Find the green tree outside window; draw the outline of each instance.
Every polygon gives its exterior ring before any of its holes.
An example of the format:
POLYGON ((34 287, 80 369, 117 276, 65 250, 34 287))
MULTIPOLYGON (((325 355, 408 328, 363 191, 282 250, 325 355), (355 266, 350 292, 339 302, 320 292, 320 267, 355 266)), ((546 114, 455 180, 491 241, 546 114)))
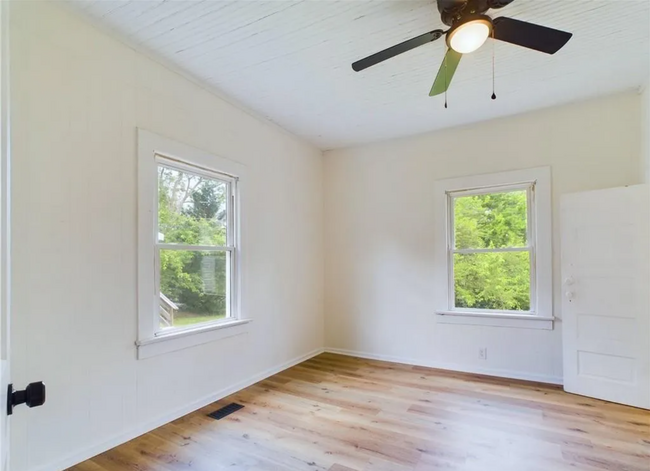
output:
POLYGON ((528 250, 527 231, 527 216, 528 194, 526 190, 513 191, 465 196, 453 197, 454 252, 453 257, 455 307, 487 310, 526 311, 531 310, 530 287, 530 254, 528 250), (493 249, 493 251, 472 253, 472 249, 493 249), (505 249, 518 249, 522 251, 499 251, 505 249))

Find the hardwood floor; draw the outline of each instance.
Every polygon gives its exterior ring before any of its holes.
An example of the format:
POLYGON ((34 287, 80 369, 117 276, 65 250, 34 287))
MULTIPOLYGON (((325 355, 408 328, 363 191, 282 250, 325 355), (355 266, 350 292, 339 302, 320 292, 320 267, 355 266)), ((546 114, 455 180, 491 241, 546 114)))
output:
POLYGON ((444 470, 449 471, 646 471, 650 470, 650 412, 564 393, 560 388, 547 385, 442 371, 419 367, 366 360, 331 354, 322 354, 207 407, 179 419, 70 469, 75 471, 224 470, 266 471, 295 470, 324 471, 402 471, 444 470), (241 403, 244 408, 218 422, 205 415, 230 402, 241 403))

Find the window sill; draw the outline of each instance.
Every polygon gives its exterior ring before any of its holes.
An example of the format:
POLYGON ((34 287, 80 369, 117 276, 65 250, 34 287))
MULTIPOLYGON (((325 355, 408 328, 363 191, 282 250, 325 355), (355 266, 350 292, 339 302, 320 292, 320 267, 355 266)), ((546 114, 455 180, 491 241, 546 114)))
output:
POLYGON ((252 321, 250 319, 241 319, 198 327, 194 329, 187 329, 160 335, 154 338, 141 340, 136 342, 138 359, 144 359, 163 354, 230 337, 246 333, 248 328, 247 324, 252 321))
POLYGON ((490 313, 466 311, 436 311, 437 319, 437 323, 448 324, 475 325, 514 328, 553 330, 555 318, 538 316, 527 314, 490 313))

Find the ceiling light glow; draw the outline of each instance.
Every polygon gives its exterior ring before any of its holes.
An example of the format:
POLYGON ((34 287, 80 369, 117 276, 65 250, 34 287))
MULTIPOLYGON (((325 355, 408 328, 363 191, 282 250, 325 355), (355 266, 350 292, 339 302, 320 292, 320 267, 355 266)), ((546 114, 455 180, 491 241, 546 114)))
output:
POLYGON ((491 34, 492 30, 492 21, 487 17, 484 16, 477 19, 467 21, 459 25, 452 29, 447 36, 447 42, 449 47, 460 53, 465 54, 473 52, 479 49, 486 41, 491 34))

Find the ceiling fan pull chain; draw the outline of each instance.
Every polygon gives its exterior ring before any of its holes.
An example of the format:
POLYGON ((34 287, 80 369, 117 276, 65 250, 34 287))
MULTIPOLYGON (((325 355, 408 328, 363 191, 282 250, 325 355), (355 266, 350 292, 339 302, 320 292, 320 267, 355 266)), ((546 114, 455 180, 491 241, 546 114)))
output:
POLYGON ((495 93, 495 45, 494 30, 492 30, 492 71, 493 87, 492 100, 496 100, 497 97, 495 93))
POLYGON ((448 107, 447 92, 448 88, 447 75, 447 55, 446 53, 444 58, 445 78, 445 101, 444 106, 446 110, 448 107))

